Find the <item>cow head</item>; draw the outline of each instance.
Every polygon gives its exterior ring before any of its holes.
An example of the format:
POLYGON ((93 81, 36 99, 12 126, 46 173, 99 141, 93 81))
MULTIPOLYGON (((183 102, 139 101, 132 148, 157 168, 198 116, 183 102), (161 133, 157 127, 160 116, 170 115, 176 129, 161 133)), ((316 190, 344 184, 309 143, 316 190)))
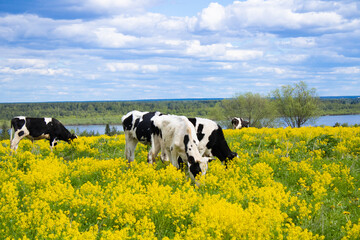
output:
POLYGON ((76 135, 72 133, 70 133, 70 134, 67 141, 69 144, 75 139, 78 138, 77 135, 76 135))
POLYGON ((204 175, 206 174, 208 167, 208 162, 212 160, 211 158, 207 157, 201 157, 200 159, 196 160, 195 161, 193 157, 189 157, 188 160, 188 166, 189 170, 195 179, 195 177, 201 172, 203 176, 204 175))

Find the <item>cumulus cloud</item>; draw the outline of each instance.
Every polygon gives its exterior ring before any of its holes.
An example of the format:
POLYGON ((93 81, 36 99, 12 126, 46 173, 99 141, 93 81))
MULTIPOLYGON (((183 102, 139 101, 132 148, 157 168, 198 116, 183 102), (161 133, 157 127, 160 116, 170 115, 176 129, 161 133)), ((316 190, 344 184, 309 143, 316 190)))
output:
POLYGON ((201 13, 199 15, 199 20, 198 18, 200 28, 211 30, 211 31, 218 30, 222 29, 224 25, 224 21, 226 17, 225 7, 217 3, 210 3, 210 4, 207 8, 203 9, 201 13))
MULTIPOLYGON (((347 7, 339 7, 347 4, 341 4, 332 2, 328 4, 322 1, 302 1, 294 0, 290 1, 282 0, 275 0, 271 1, 261 0, 248 0, 246 1, 235 1, 231 4, 227 6, 223 6, 217 3, 212 3, 200 13, 197 19, 199 30, 206 30, 226 32, 228 30, 233 31, 237 31, 248 28, 260 31, 281 33, 287 30, 298 31, 305 31, 309 34, 320 33, 331 30, 336 31, 341 31, 353 29, 360 25, 358 19, 347 18, 348 15, 354 16, 354 11, 346 12, 347 7)), ((356 5, 352 4, 351 6, 356 8, 356 5)))

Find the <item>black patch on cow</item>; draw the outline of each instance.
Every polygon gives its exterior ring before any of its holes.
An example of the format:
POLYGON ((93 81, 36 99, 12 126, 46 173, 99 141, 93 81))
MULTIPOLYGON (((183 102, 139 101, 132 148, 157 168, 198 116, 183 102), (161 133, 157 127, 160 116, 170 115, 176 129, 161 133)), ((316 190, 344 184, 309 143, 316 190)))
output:
POLYGON ((234 127, 235 129, 236 127, 239 123, 239 122, 240 121, 235 118, 232 119, 232 124, 234 127))
POLYGON ((181 169, 185 167, 185 165, 181 157, 178 157, 178 161, 177 159, 179 167, 181 169))
POLYGON ((241 119, 242 123, 242 127, 249 127, 249 123, 251 122, 241 119))
POLYGON ((189 137, 190 136, 186 135, 185 134, 183 142, 185 147, 185 152, 189 151, 188 150, 188 147, 187 147, 190 140, 189 141, 189 137))
MULTIPOLYGON (((150 136, 150 138, 152 133, 153 134, 161 137, 162 139, 162 133, 160 129, 156 126, 154 124, 152 120, 151 123, 150 131, 151 129, 150 134, 151 132, 150 136)), ((171 150, 172 152, 172 147, 171 150)), ((149 139, 151 140, 151 138, 149 139)))
POLYGON ((200 141, 204 138, 205 134, 202 133, 204 126, 203 124, 199 124, 197 131, 197 136, 199 141, 200 141))
POLYGON ((135 120, 134 127, 134 128, 138 128, 137 127, 140 121, 140 118, 138 118, 135 120))
POLYGON ((20 131, 18 134, 19 138, 20 137, 24 135, 24 131, 20 131))
POLYGON ((195 128, 196 126, 196 118, 188 118, 188 120, 192 123, 195 128))
POLYGON ((197 161, 196 163, 190 165, 190 171, 193 175, 195 178, 201 171, 200 165, 197 161))
POLYGON ((220 126, 218 126, 218 129, 214 130, 209 137, 209 140, 206 146, 207 148, 211 150, 212 155, 217 157, 218 158, 222 161, 226 161, 228 159, 233 159, 237 154, 231 151, 227 143, 223 134, 223 132, 220 126))
POLYGON ((28 130, 31 137, 35 138, 39 137, 44 134, 50 134, 50 132, 49 130, 52 126, 51 122, 50 122, 48 127, 47 125, 44 118, 26 118, 26 127, 28 130))
POLYGON ((25 120, 24 119, 14 118, 11 121, 11 127, 13 127, 15 131, 19 130, 20 129, 24 126, 25 122, 25 120))
POLYGON ((195 164, 195 160, 193 156, 188 156, 188 162, 191 164, 195 164))
POLYGON ((130 115, 130 116, 125 119, 124 120, 122 123, 124 130, 131 130, 132 128, 133 114, 130 115))
MULTIPOLYGON (((139 121, 136 127, 135 134, 136 132, 136 138, 140 141, 144 143, 150 143, 151 141, 151 130, 154 126, 153 127, 153 123, 151 120, 152 117, 155 116, 156 112, 151 112, 144 114, 142 117, 142 121, 139 121)), ((158 131, 155 128, 154 128, 154 131, 158 131)), ((158 132, 159 135, 160 133, 160 129, 158 132)))

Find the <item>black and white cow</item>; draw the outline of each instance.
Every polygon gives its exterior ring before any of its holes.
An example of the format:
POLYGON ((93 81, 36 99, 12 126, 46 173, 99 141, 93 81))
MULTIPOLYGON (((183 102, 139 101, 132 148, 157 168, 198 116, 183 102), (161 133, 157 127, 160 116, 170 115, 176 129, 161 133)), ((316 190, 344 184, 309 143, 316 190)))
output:
POLYGON ((46 139, 50 140, 50 149, 52 150, 53 147, 56 146, 57 142, 61 140, 70 143, 74 139, 78 137, 74 134, 70 133, 57 119, 53 118, 35 118, 20 116, 12 119, 11 122, 11 134, 10 138, 11 144, 11 149, 15 151, 17 150, 20 140, 26 137, 33 141, 41 139, 46 139))
MULTIPOLYGON (((146 145, 151 145, 151 130, 150 132, 151 123, 150 119, 155 116, 161 115, 161 112, 142 112, 135 110, 128 113, 122 117, 122 123, 125 135, 126 144, 125 149, 125 153, 126 159, 130 162, 134 161, 135 155, 135 151, 138 141, 146 145)), ((152 163, 155 160, 148 157, 148 161, 152 163)), ((162 160, 165 160, 165 156, 162 156, 162 160)), ((157 151, 156 155, 159 153, 157 151)))
POLYGON ((199 139, 199 147, 200 153, 204 156, 210 157, 214 156, 223 162, 225 162, 229 159, 230 160, 237 156, 237 153, 231 151, 226 141, 221 127, 217 123, 213 121, 208 119, 201 118, 195 117, 197 118, 189 118, 190 121, 194 126, 196 130, 198 141, 199 139))
POLYGON ((169 115, 159 115, 151 118, 151 142, 152 146, 150 154, 154 160, 158 151, 160 150, 168 156, 171 164, 178 168, 180 168, 178 160, 180 158, 187 164, 191 177, 194 181, 196 176, 198 173, 206 174, 210 158, 202 156, 198 147, 199 143, 194 125, 190 122, 188 118, 183 116, 169 115))
POLYGON ((234 117, 231 122, 233 126, 233 129, 240 129, 244 127, 249 127, 249 121, 246 121, 242 118, 240 118, 234 117))

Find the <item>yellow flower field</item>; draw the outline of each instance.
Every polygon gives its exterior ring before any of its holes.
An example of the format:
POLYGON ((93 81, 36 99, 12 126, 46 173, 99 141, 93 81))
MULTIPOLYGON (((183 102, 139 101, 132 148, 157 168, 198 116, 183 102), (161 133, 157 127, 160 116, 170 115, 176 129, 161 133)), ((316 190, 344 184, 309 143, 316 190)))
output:
POLYGON ((292 128, 223 130, 231 149, 240 155, 225 166, 218 160, 210 162, 206 176, 199 177, 200 186, 196 186, 189 178, 186 171, 177 170, 166 162, 149 165, 146 161, 147 147, 138 143, 135 162, 129 165, 124 159, 125 135, 112 136, 80 137, 71 144, 60 142, 51 153, 48 141, 43 140, 32 143, 28 140, 21 140, 16 155, 11 155, 8 139, 0 142, 0 239, 297 239, 360 239, 360 159, 360 128, 305 127, 297 129, 292 128))

